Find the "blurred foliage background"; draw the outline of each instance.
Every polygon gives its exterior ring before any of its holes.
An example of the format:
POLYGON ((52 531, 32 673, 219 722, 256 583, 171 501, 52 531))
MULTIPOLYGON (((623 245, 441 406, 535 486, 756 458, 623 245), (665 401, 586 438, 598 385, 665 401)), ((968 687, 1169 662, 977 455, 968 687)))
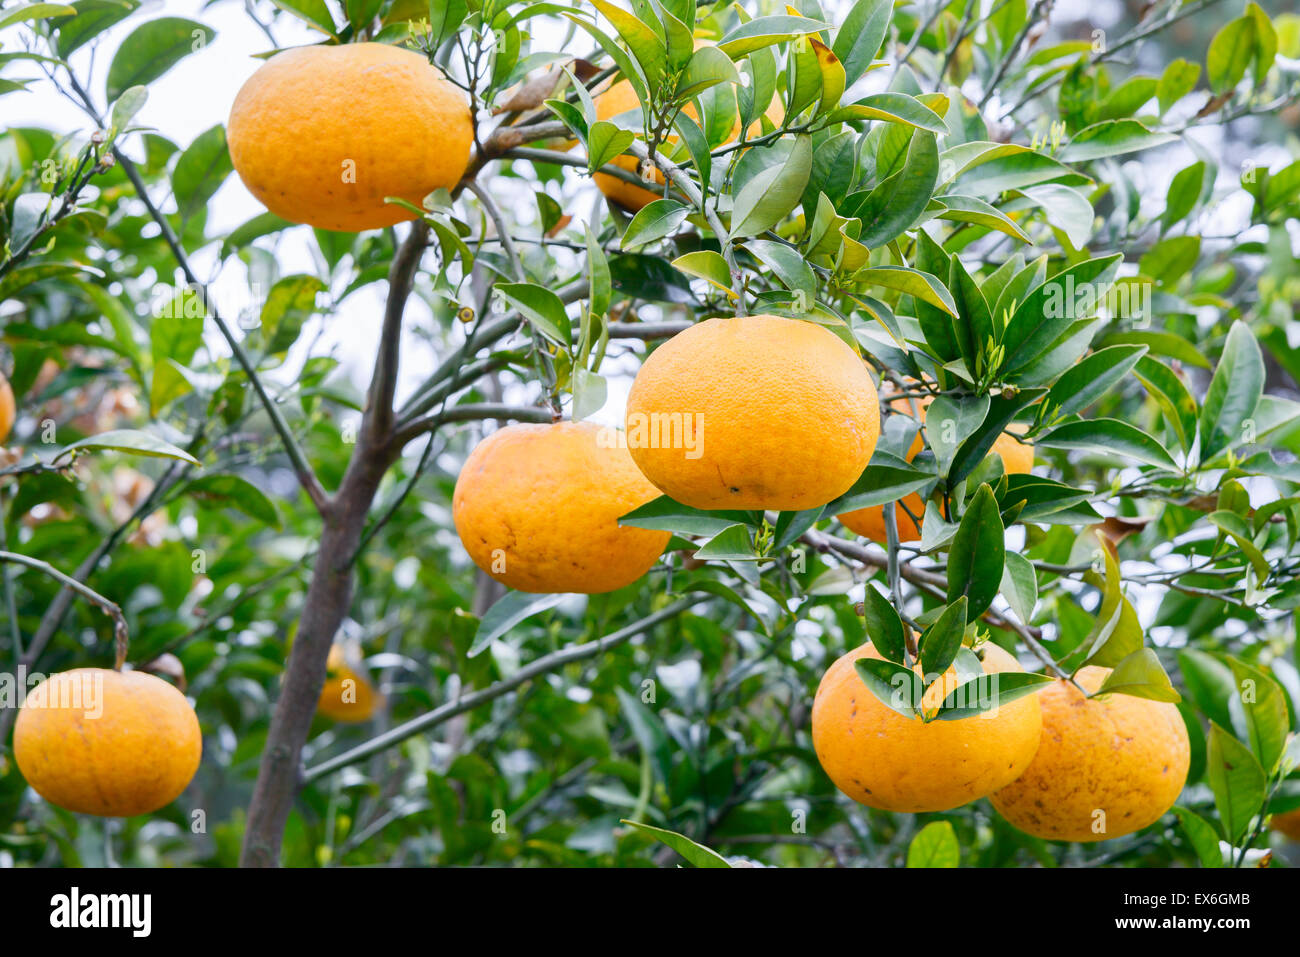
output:
MULTIPOLYGON (((19 405, 1 483, 4 546, 76 572, 126 611, 134 666, 174 655, 203 724, 204 758, 196 780, 180 801, 151 817, 109 823, 65 813, 30 793, 0 743, 0 865, 236 865, 249 797, 319 537, 319 516, 298 488, 273 428, 192 294, 177 290, 175 256, 121 164, 103 161, 114 136, 190 256, 235 305, 226 309, 326 488, 337 486, 352 450, 375 318, 398 233, 328 234, 251 213, 240 226, 208 227, 236 190, 220 125, 228 104, 185 91, 216 126, 188 143, 170 139, 166 128, 112 128, 132 62, 139 82, 166 85, 169 66, 128 46, 156 13, 124 2, 79 0, 76 18, 6 17, 24 5, 0 7, 0 97, 83 101, 71 80, 107 82, 85 94, 101 121, 7 127, 0 136, 6 255, 0 282, 3 360, 19 405), (55 450, 93 435, 137 429, 201 460, 143 456, 138 436, 55 465, 55 450), (69 215, 44 224, 20 261, 33 193, 73 193, 69 215)), ((468 563, 451 524, 450 499, 460 461, 486 427, 470 422, 413 445, 387 478, 372 514, 395 510, 359 555, 354 602, 340 638, 358 650, 386 705, 365 725, 317 719, 304 758, 309 769, 465 693, 501 682, 544 655, 633 626, 686 595, 704 600, 613 649, 542 675, 482 705, 308 783, 290 820, 283 859, 290 865, 660 866, 679 860, 671 850, 619 822, 628 818, 676 831, 727 854, 778 866, 900 866, 926 823, 950 822, 963 866, 1195 866, 1209 852, 1172 814, 1139 834, 1091 846, 1047 844, 1015 832, 982 801, 946 814, 909 816, 870 811, 841 796, 817 766, 807 727, 814 690, 829 662, 864 639, 854 604, 884 572, 811 547, 779 558, 760 578, 751 563, 691 561, 683 539, 645 581, 612 595, 563 598, 468 654, 499 589, 468 563)), ((1218 107, 1205 68, 1213 37, 1247 12, 1244 2, 898 2, 880 59, 905 65, 891 80, 903 92, 948 91, 966 139, 1053 146, 1099 120, 1133 117, 1179 138, 1168 147, 1093 160, 1083 225, 1059 207, 1019 208, 1038 253, 1066 262, 1116 251, 1156 282, 1154 317, 1144 342, 1196 397, 1205 396, 1233 321, 1243 320, 1262 347, 1267 397, 1300 401, 1298 123, 1300 22, 1281 0, 1262 4, 1276 31, 1267 77, 1238 73, 1218 107), (1179 57, 1202 67, 1193 89, 1156 109, 1155 84, 1179 57)), ((1193 739, 1193 771, 1181 803, 1205 821, 1217 821, 1215 789, 1206 774, 1209 720, 1240 729, 1226 656, 1263 670, 1279 684, 1291 729, 1300 700, 1294 606, 1300 600, 1295 505, 1300 419, 1281 416, 1254 468, 1227 463, 1195 487, 1157 487, 1150 498, 1112 496, 1135 476, 1104 456, 1040 447, 1037 470, 1071 487, 1088 486, 1101 514, 1134 520, 1119 544, 1130 599, 1177 688, 1193 739), (1245 552, 1205 535, 1200 494, 1250 519, 1262 501, 1285 499, 1283 529, 1264 543, 1274 571, 1267 597, 1245 593, 1245 552)), ((719 300, 663 264, 675 254, 620 258, 617 232, 625 228, 580 170, 514 158, 485 173, 524 237, 524 258, 540 283, 581 272, 584 219, 609 247, 621 319, 655 322, 709 314, 719 300)), ((6 565, 3 666, 45 673, 113 661, 111 621, 43 575, 6 565)), ((254 17, 266 34, 243 55, 316 39, 312 18, 406 33, 431 11, 428 3, 212 3, 193 15, 254 17)), ((464 338, 456 310, 478 292, 432 267, 418 277, 402 361, 415 383, 464 338)), ((1069 650, 1090 631, 1102 590, 1041 568, 1035 625, 1050 647, 1069 650)), ((503 345, 495 367, 457 401, 535 403, 539 390, 526 346, 503 345)), ((1166 407, 1131 375, 1091 405, 1090 414, 1169 434, 1166 407)), ((603 60, 591 40, 542 10, 524 25, 523 46, 603 60)), ((1067 565, 1086 522, 1026 526, 1023 554, 1047 566, 1067 565)), ((947 248, 987 276, 1015 246, 982 226, 947 248)), ((609 420, 645 343, 612 340, 606 366, 609 420)), ((1248 861, 1297 859, 1295 847, 1264 831, 1248 861)), ((842 24, 851 4, 800 0, 802 14, 842 24)), ((1271 810, 1300 809, 1300 779, 1276 780, 1271 810)), ((530 72, 523 56, 483 94, 496 98, 530 72)), ((496 55, 494 40, 473 34, 481 5, 468 3, 462 37, 496 55)), ((247 75, 255 61, 228 53, 208 66, 247 75)), ((1116 319, 1093 342, 1116 341, 1133 332, 1116 319)), ((700 8, 725 29, 735 18, 722 4, 700 8)), ((438 59, 458 71, 456 43, 444 42, 438 59)), ((489 265, 502 254, 484 242, 475 253, 489 265)), ((1014 648, 1014 633, 994 628, 994 639, 1014 648)))

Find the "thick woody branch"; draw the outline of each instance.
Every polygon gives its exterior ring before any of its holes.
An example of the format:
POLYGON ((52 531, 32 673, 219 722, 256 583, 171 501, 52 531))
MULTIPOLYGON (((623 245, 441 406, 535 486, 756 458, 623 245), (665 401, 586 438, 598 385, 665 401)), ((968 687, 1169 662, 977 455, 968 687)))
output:
POLYGON ((393 404, 399 363, 402 320, 422 254, 428 242, 429 226, 424 220, 416 220, 396 252, 389 271, 389 286, 382 331, 369 390, 367 406, 362 427, 362 442, 373 447, 385 445, 389 441, 394 420, 393 404))

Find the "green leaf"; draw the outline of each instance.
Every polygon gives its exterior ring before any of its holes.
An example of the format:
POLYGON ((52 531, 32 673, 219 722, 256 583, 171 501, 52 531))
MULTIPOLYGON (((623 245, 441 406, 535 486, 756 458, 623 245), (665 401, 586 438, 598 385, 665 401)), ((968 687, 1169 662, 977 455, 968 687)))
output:
POLYGON ((692 99, 710 87, 723 83, 739 84, 740 77, 732 60, 727 54, 712 46, 702 46, 693 53, 678 81, 674 98, 679 101, 692 99))
POLYGON ((1211 824, 1187 808, 1176 805, 1173 809, 1197 854, 1202 867, 1218 868, 1223 866, 1223 857, 1219 834, 1211 824))
POLYGON ((1217 94, 1231 90, 1241 81, 1255 56, 1255 50, 1259 39, 1255 19, 1247 14, 1224 25, 1212 38, 1207 53, 1207 77, 1212 90, 1217 94))
POLYGON ((961 649, 967 622, 967 600, 964 594, 945 608, 940 616, 922 635, 919 641, 919 651, 924 679, 928 685, 941 679, 961 649))
POLYGON ((956 305, 950 292, 934 275, 907 267, 883 265, 859 269, 852 278, 857 282, 897 290, 936 307, 954 317, 958 316, 956 305))
POLYGON ((609 121, 597 121, 590 126, 587 136, 588 156, 588 169, 593 172, 600 169, 615 158, 625 152, 635 139, 635 134, 629 130, 621 129, 609 121))
POLYGON ((1254 77, 1254 84, 1257 89, 1263 85, 1269 71, 1275 60, 1278 49, 1278 34, 1267 13, 1255 2, 1249 2, 1246 8, 1246 16, 1252 19, 1256 30, 1256 39, 1254 47, 1254 54, 1251 65, 1254 77))
POLYGON ((909 718, 916 716, 921 706, 924 690, 921 678, 912 670, 891 661, 865 657, 857 659, 854 663, 857 673, 870 692, 882 703, 897 713, 909 718))
POLYGON ((866 73, 879 51, 887 33, 893 8, 893 0, 856 0, 835 35, 831 50, 843 65, 846 85, 850 86, 866 73))
POLYGON ((663 723, 655 712, 637 697, 620 687, 615 689, 623 713, 641 750, 652 763, 661 782, 668 784, 671 778, 672 762, 672 752, 671 743, 663 723))
POLYGON ((982 425, 961 443, 948 474, 949 488, 967 478, 986 458, 997 439, 1020 413, 1024 409, 1038 401, 1046 393, 1045 389, 1023 389, 1013 394, 1006 392, 990 399, 988 412, 982 425))
POLYGON ((327 289, 325 283, 317 277, 308 275, 295 275, 280 279, 271 289, 261 311, 260 328, 261 340, 266 353, 276 355, 284 353, 296 342, 304 324, 317 310, 316 301, 318 295, 327 289))
POLYGON ((59 56, 65 60, 76 50, 131 14, 140 5, 134 0, 79 0, 71 5, 76 10, 76 16, 70 19, 60 20, 57 29, 57 47, 59 56))
POLYGON ((174 17, 165 17, 144 23, 125 38, 115 53, 107 75, 106 88, 106 100, 114 101, 131 87, 148 84, 162 76, 184 57, 208 45, 215 38, 215 31, 193 20, 174 17))
POLYGON ((1158 285, 1168 288, 1173 287, 1179 279, 1193 268, 1198 261, 1201 245, 1201 237, 1192 235, 1167 237, 1154 244, 1139 260, 1139 269, 1142 274, 1156 280, 1158 285))
POLYGON ((560 347, 568 349, 572 334, 571 324, 563 302, 557 294, 545 287, 530 283, 498 284, 495 289, 502 297, 519 311, 539 333, 560 347))
POLYGON ((1290 727, 1290 718, 1285 694, 1281 686, 1267 673, 1235 658, 1229 658, 1228 662, 1234 676, 1236 692, 1230 702, 1230 713, 1240 709, 1241 718, 1233 724, 1244 732, 1252 751, 1267 774, 1274 774, 1278 769, 1285 751, 1290 727))
POLYGON ((948 475, 959 447, 985 422, 990 404, 989 396, 964 395, 960 396, 940 396, 936 398, 926 412, 926 436, 935 455, 940 475, 948 475))
POLYGON ((866 635, 877 651, 888 661, 903 664, 905 657, 905 637, 903 624, 897 611, 888 599, 868 582, 865 587, 864 611, 866 635))
MULTIPOLYGON (((598 326, 603 330, 612 295, 612 280, 608 259, 596 236, 588 224, 583 224, 588 258, 587 267, 589 286, 589 310, 598 326)), ((589 347, 593 335, 589 329, 587 339, 580 344, 584 349, 589 347)), ((600 331, 594 333, 594 338, 599 339, 600 331)), ((583 352, 584 359, 587 353, 583 352)))
POLYGON ((998 231, 1021 242, 1030 243, 1030 238, 1017 223, 1000 210, 988 203, 975 197, 946 194, 934 198, 946 208, 936 215, 938 219, 969 223, 998 231))
POLYGON ((1213 792, 1221 823, 1230 843, 1235 843, 1245 835, 1251 820, 1263 807, 1266 795, 1267 778, 1260 764, 1248 748, 1216 723, 1212 721, 1207 750, 1207 779, 1213 792))
POLYGON ((1179 376, 1166 365, 1143 355, 1134 368, 1134 374, 1161 407, 1165 423, 1172 429, 1185 455, 1189 450, 1196 431, 1198 410, 1196 402, 1179 376))
POLYGON ((482 618, 467 654, 469 658, 475 657, 485 650, 498 638, 504 635, 521 622, 543 611, 554 607, 566 598, 565 594, 535 594, 509 590, 489 608, 482 618))
POLYGON ((609 20, 636 60, 651 88, 657 88, 667 69, 667 50, 665 42, 657 33, 634 15, 605 0, 591 0, 592 4, 609 20))
POLYGON ((1154 331, 1133 331, 1108 334, 1099 345, 1128 344, 1145 344, 1152 355, 1162 355, 1192 366, 1206 369, 1210 368, 1210 364, 1193 343, 1174 333, 1154 331))
POLYGON ((779 43, 792 42, 797 36, 810 34, 830 29, 832 25, 823 21, 789 15, 761 16, 738 26, 722 37, 716 47, 736 61, 755 51, 779 43))
POLYGON ((1061 184, 1049 183, 1024 188, 1024 196, 1042 208, 1048 223, 1064 232, 1071 245, 1078 249, 1085 247, 1093 232, 1095 215, 1092 205, 1078 189, 1061 184))
POLYGON ((1106 95, 1101 104, 1101 119, 1106 120, 1130 117, 1155 96, 1158 84, 1157 78, 1138 74, 1130 78, 1106 95))
POLYGON ((903 168, 885 179, 854 207, 851 196, 840 210, 845 216, 861 219, 862 225, 856 240, 871 249, 886 245, 916 223, 931 201, 938 173, 938 154, 935 135, 920 130, 913 135, 903 168))
MULTIPOLYGON (((1087 180, 1058 160, 1041 153, 1022 149, 1010 151, 1010 146, 995 144, 970 157, 958 152, 954 158, 966 160, 966 170, 957 174, 951 191, 966 195, 995 196, 1007 190, 1019 189, 1047 182, 1061 181, 1070 186, 1087 180)), ((945 151, 944 158, 961 148, 945 151)), ((968 148, 983 144, 963 144, 968 148)))
POLYGON ((695 867, 716 868, 730 868, 731 864, 723 857, 716 852, 695 842, 684 836, 670 831, 633 821, 624 819, 621 823, 646 833, 678 853, 695 867))
POLYGON ((1039 447, 1088 450, 1107 455, 1120 455, 1173 472, 1177 470, 1177 465, 1166 449, 1155 439, 1129 423, 1109 418, 1066 422, 1039 436, 1036 441, 1039 447))
POLYGON ((711 250, 697 250, 673 260, 671 265, 682 272, 705 280, 727 293, 731 292, 731 271, 725 259, 718 253, 711 250))
POLYGON ((1204 161, 1198 161, 1181 170, 1173 177, 1166 195, 1166 205, 1161 217, 1161 231, 1166 231, 1176 224, 1184 221, 1192 212, 1198 204, 1204 191, 1207 167, 1204 161))
POLYGON ((1037 358, 1075 321, 1091 317, 1102 303, 1123 258, 1122 253, 1088 260, 1067 268, 1033 289, 1015 311, 1003 334, 1002 343, 1006 354, 1004 369, 1013 373, 1037 358))
POLYGON ((1062 162, 1075 163, 1116 156, 1148 149, 1177 141, 1178 137, 1170 133, 1153 132, 1137 120, 1129 119, 1104 121, 1085 128, 1073 137, 1070 143, 1062 148, 1057 155, 1062 162))
POLYGON ((931 822, 924 827, 912 838, 908 848, 906 864, 907 868, 957 868, 960 864, 960 847, 952 823, 945 820, 931 822))
POLYGON ((759 560, 761 556, 757 555, 751 538, 749 526, 744 523, 737 523, 727 527, 695 551, 694 556, 698 560, 749 561, 759 560))
POLYGON ((770 165, 753 176, 741 189, 735 199, 731 223, 732 237, 756 236, 775 226, 799 204, 812 167, 812 140, 810 136, 802 135, 795 138, 784 160, 770 165))
POLYGON ((1005 531, 996 500, 989 485, 982 484, 967 507, 951 545, 949 556, 947 600, 950 605, 964 595, 969 601, 968 620, 978 619, 989 607, 999 591, 1004 569, 1005 545, 1005 531))
POLYGON ((804 293, 806 303, 811 304, 816 294, 817 281, 813 271, 799 251, 782 243, 766 240, 748 240, 743 247, 758 259, 765 266, 789 289, 804 293))
POLYGON ((1272 567, 1260 549, 1253 541, 1250 527, 1246 520, 1233 512, 1220 510, 1212 513, 1207 517, 1210 522, 1234 540, 1253 568, 1261 583, 1271 575, 1272 567))
POLYGON ((681 535, 714 536, 736 524, 743 524, 749 521, 749 515, 741 511, 696 509, 680 504, 664 494, 619 517, 618 525, 668 531, 681 535))
POLYGON ((430 28, 428 40, 432 48, 436 48, 455 33, 468 15, 468 6, 465 0, 431 0, 428 4, 428 17, 430 28))
POLYGON ((54 457, 55 463, 72 454, 90 451, 115 451, 144 456, 175 459, 194 465, 200 465, 197 459, 185 451, 144 432, 126 429, 104 432, 73 443, 62 448, 54 457))
POLYGON ((1242 427, 1253 415, 1263 392, 1265 371, 1261 350, 1250 328, 1244 322, 1236 321, 1229 331, 1220 360, 1207 391, 1202 408, 1199 425, 1202 461, 1209 461, 1217 452, 1240 445, 1246 438, 1242 427))
POLYGON ((1028 558, 1016 551, 1007 551, 1004 558, 1005 564, 1000 590, 1007 599, 1012 609, 1023 624, 1030 625, 1038 600, 1038 588, 1035 567, 1028 558))
POLYGON ((819 99, 823 88, 823 77, 817 51, 810 38, 803 38, 792 44, 788 55, 787 76, 787 92, 786 121, 789 122, 819 99))
POLYGON ((831 121, 864 120, 875 120, 900 124, 946 136, 950 131, 943 117, 914 97, 900 92, 884 92, 867 96, 856 102, 833 111, 831 121))
POLYGON ((573 399, 572 418, 576 421, 580 421, 593 415, 603 407, 607 400, 607 383, 604 377, 585 368, 579 367, 573 370, 573 399))
POLYGON ((1232 725, 1229 703, 1238 693, 1235 678, 1229 666, 1215 656, 1193 648, 1187 648, 1178 653, 1179 668, 1188 694, 1195 703, 1197 708, 1212 721, 1227 727, 1232 725))
POLYGON ((1060 414, 1067 415, 1084 410, 1127 376, 1147 350, 1141 345, 1120 345, 1100 349, 1086 357, 1060 377, 1049 391, 1046 401, 1049 407, 1055 406, 1060 414))
POLYGON ((936 476, 932 473, 922 471, 901 459, 878 450, 863 473, 850 489, 839 499, 827 506, 827 512, 838 514, 892 502, 934 481, 936 476))
POLYGON ((233 171, 224 126, 218 124, 198 136, 180 156, 172 174, 173 191, 182 223, 203 209, 233 171))
POLYGON ((281 529, 281 521, 277 508, 267 495, 244 478, 231 474, 215 474, 201 477, 190 482, 183 488, 186 493, 206 503, 232 508, 272 528, 281 529))
POLYGON ((659 199, 653 201, 638 211, 626 229, 621 242, 621 248, 630 249, 646 245, 673 234, 691 212, 691 208, 672 199, 659 199))
POLYGON ((1190 62, 1182 58, 1177 58, 1168 64, 1158 82, 1156 93, 1161 114, 1167 112, 1175 103, 1194 89, 1200 76, 1201 68, 1199 64, 1190 62))
POLYGON ((1036 692, 1054 680, 1050 676, 1023 672, 1000 672, 981 675, 957 687, 945 698, 936 717, 940 720, 959 720, 973 717, 991 711, 1020 698, 1036 692))
MULTIPOLYGON (((326 0, 271 0, 275 5, 296 17, 312 27, 332 37, 337 37, 336 27, 328 8, 326 0)), ((430 3, 430 8, 440 7, 440 3, 430 3)))
POLYGON ((48 3, 31 3, 0 11, 0 31, 12 25, 37 19, 66 17, 75 15, 78 11, 73 7, 66 4, 48 3))
POLYGON ((1118 662, 1097 691, 1091 697, 1112 693, 1119 693, 1161 702, 1177 703, 1181 698, 1177 691, 1173 689, 1169 679, 1153 649, 1144 647, 1133 652, 1118 662))

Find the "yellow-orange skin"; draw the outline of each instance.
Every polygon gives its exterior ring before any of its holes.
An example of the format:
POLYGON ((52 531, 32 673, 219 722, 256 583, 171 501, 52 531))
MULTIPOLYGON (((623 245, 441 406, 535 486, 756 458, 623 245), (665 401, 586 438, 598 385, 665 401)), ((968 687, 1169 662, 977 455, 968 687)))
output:
MULTIPOLYGON (((1189 742, 1184 721, 1175 705, 1116 693, 1100 699, 1088 699, 1068 682, 1056 681, 1039 694, 1043 717, 1043 732, 1038 750, 1025 773, 1008 786, 992 794, 989 799, 1006 820, 1024 832, 1047 840, 1094 842, 1129 834, 1155 822, 1175 803, 1185 783, 1190 761, 1189 742)), ((1075 680, 1091 693, 1100 688, 1110 670, 1092 666, 1081 669, 1075 680)))
MULTIPOLYGON (((1021 443, 1014 436, 1025 431, 1025 426, 1013 425, 995 439, 990 452, 1001 457, 1005 474, 1027 474, 1032 471, 1034 456, 1032 443, 1021 443)), ((887 532, 883 516, 884 506, 870 506, 837 516, 840 522, 855 533, 881 543, 887 542, 887 532)), ((912 516, 919 520, 924 516, 925 504, 919 493, 910 493, 901 500, 904 507, 895 507, 895 522, 900 542, 918 541, 921 537, 921 529, 912 516)), ((901 413, 913 416, 923 423, 925 419, 925 411, 931 400, 927 398, 910 400, 901 397, 889 403, 901 413)), ((924 443, 919 431, 906 454, 909 462, 922 450, 924 443)))
POLYGON ((7 441, 16 417, 16 407, 15 398, 10 383, 4 375, 0 373, 0 443, 7 441))
MULTIPOLYGON (((863 683, 853 663, 862 658, 882 658, 870 642, 842 656, 828 669, 818 688, 812 708, 812 734, 815 751, 823 769, 841 791, 859 803, 882 810, 917 813, 953 809, 984 796, 1014 780, 1027 768, 1038 746, 1041 724, 1038 701, 1031 694, 979 716, 950 721, 910 719, 889 708, 863 683)), ((982 663, 985 674, 1022 671, 1014 657, 995 645, 986 644, 982 663)), ((959 683, 952 667, 925 692, 921 705, 928 712, 937 708, 959 683)))
POLYGON ((657 490, 641 475, 615 429, 604 429, 587 422, 563 422, 550 425, 514 424, 491 434, 470 453, 458 478, 453 498, 453 517, 461 540, 476 565, 499 582, 521 591, 547 593, 604 593, 626 586, 646 574, 657 561, 670 537, 669 532, 618 526, 617 518, 659 496, 657 490))
POLYGON ((428 193, 457 185, 469 161, 473 133, 466 97, 421 55, 380 42, 294 48, 274 55, 249 78, 235 98, 226 130, 232 162, 247 187, 270 211, 290 221, 342 232, 380 228, 414 218, 410 210, 385 202, 385 196, 399 197, 419 206, 428 193))
MULTIPOLYGON (((636 212, 654 200, 663 198, 663 193, 638 186, 608 174, 597 172, 593 178, 598 188, 610 201, 631 212, 636 212)), ((641 104, 631 84, 622 79, 594 99, 597 121, 609 121, 620 115, 640 108, 641 104)), ((638 174, 639 164, 635 157, 625 153, 614 158, 611 163, 633 174, 638 174)), ((778 99, 774 99, 764 114, 775 124, 779 124, 783 117, 784 108, 778 99)), ((693 104, 687 104, 682 113, 698 122, 698 114, 693 104)), ((664 180, 659 170, 655 169, 650 171, 653 181, 662 186, 664 180)), ((739 116, 729 141, 734 142, 740 132, 739 116)), ((760 128, 760 123, 751 124, 750 135, 756 135, 760 128)), ((676 143, 677 136, 668 136, 668 143, 676 143)))
POLYGON ((319 698, 317 713, 336 721, 348 723, 358 723, 370 720, 383 700, 366 676, 357 673, 348 663, 344 649, 341 645, 333 645, 327 660, 327 678, 319 698))
POLYGON ((1271 816, 1270 827, 1286 836, 1293 841, 1300 841, 1300 809, 1271 816))
POLYGON ((75 812, 107 817, 128 817, 152 812, 170 803, 185 790, 198 768, 201 755, 201 734, 196 714, 182 693, 163 679, 141 672, 86 668, 55 674, 29 693, 16 721, 13 740, 15 761, 28 784, 50 803, 75 812))
POLYGON ((809 322, 767 315, 738 318, 713 318, 692 326, 657 348, 641 366, 628 396, 627 425, 632 454, 647 479, 678 502, 700 509, 755 509, 802 510, 823 505, 848 490, 867 466, 880 432, 876 389, 856 352, 826 328, 809 322), (637 447, 638 423, 663 422, 675 414, 689 422, 693 440, 683 447, 637 447))

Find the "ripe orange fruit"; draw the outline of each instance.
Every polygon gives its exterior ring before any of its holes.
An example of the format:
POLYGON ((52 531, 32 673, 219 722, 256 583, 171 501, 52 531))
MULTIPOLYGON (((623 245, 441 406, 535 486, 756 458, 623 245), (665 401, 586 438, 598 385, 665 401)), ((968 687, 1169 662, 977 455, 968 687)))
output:
POLYGON ((1270 822, 1271 828, 1283 834, 1293 841, 1300 841, 1300 808, 1289 812, 1273 815, 1270 822))
MULTIPOLYGON (((870 642, 840 657, 826 672, 817 690, 812 711, 812 734, 815 751, 823 769, 841 791, 858 802, 876 809, 905 812, 941 811, 959 807, 1015 780, 1028 767, 1038 745, 1042 722, 1036 695, 1024 696, 983 715, 950 721, 923 722, 919 717, 909 718, 890 709, 863 683, 853 664, 861 658, 881 658, 870 642)), ((983 670, 987 674, 1022 670, 1013 656, 992 643, 984 645, 983 670)), ((958 683, 954 667, 926 691, 921 704, 925 710, 937 708, 958 683)))
POLYGON ((6 377, 0 372, 0 443, 6 441, 10 433, 16 417, 16 404, 11 385, 6 377))
MULTIPOLYGON (((1034 455, 1032 442, 1021 443, 1014 436, 1026 432, 1026 426, 1014 424, 996 438, 990 451, 1000 457, 1006 474, 1026 474, 1032 471, 1034 455)), ((888 541, 883 514, 884 506, 871 506, 838 515, 839 521, 852 531, 882 544, 888 541)), ((918 541, 921 537, 921 528, 911 516, 922 519, 926 504, 918 493, 913 492, 904 497, 895 509, 895 521, 900 542, 918 541)), ((913 416, 923 424, 930 398, 911 399, 900 397, 889 404, 899 412, 913 416)), ((919 431, 907 452, 907 461, 912 461, 925 445, 919 431)))
POLYGON ((880 420, 875 386, 856 352, 829 330, 810 322, 767 315, 710 319, 688 328, 654 350, 643 364, 630 390, 627 408, 627 442, 638 467, 653 484, 679 502, 700 509, 760 509, 801 510, 821 506, 847 491, 862 473, 877 443, 880 420))
MULTIPOLYGON (((1029 768, 1014 782, 991 795, 990 800, 1006 820, 1024 832, 1050 840, 1094 842, 1132 833, 1155 822, 1175 803, 1185 783, 1190 761, 1189 741, 1183 720, 1175 705, 1116 693, 1101 699, 1086 698, 1070 683, 1057 680, 1039 694, 1044 721, 1041 742, 1029 768)), ((1110 670, 1091 666, 1081 669, 1075 679, 1090 693, 1099 689, 1110 670)))
POLYGON ((331 647, 327 661, 327 677, 318 702, 318 713, 340 722, 357 723, 369 720, 383 700, 367 677, 353 669, 347 659, 345 648, 339 643, 331 647))
POLYGON ((201 732, 195 712, 181 692, 162 679, 142 672, 84 668, 52 675, 28 694, 15 724, 13 743, 16 762, 27 783, 48 801, 70 811, 108 817, 127 817, 151 812, 170 803, 185 790, 197 770, 201 755, 201 732))
POLYGON ((467 458, 456 484, 453 500, 453 519, 463 544, 476 565, 498 581, 519 591, 601 593, 616 590, 640 578, 655 564, 671 536, 668 532, 619 526, 616 519, 658 496, 657 492, 636 467, 617 430, 603 429, 589 422, 561 422, 550 425, 516 424, 498 430, 479 444, 467 458))
MULTIPOLYGON (((627 211, 636 212, 654 200, 663 198, 662 189, 658 192, 632 184, 606 173, 597 172, 593 175, 596 185, 607 198, 627 211)), ((621 114, 640 108, 640 103, 631 84, 623 80, 612 85, 609 89, 594 98, 597 121, 609 121, 621 114)), ((624 153, 613 159, 611 164, 638 175, 639 162, 634 156, 624 153)), ((764 115, 776 125, 784 119, 784 108, 779 99, 774 98, 764 115)), ((699 119, 694 103, 689 103, 682 112, 698 123, 699 119)), ((658 169, 652 169, 651 175, 654 182, 662 186, 664 178, 658 169)), ((739 114, 737 122, 728 142, 734 142, 740 135, 739 114)), ((758 135, 762 124, 756 121, 749 129, 750 137, 758 135)), ((660 149, 677 141, 678 137, 674 134, 667 137, 667 144, 661 144, 660 149)))
POLYGON ((390 195, 418 205, 435 189, 455 187, 468 165, 473 134, 466 96, 420 54, 379 42, 294 48, 274 55, 252 75, 236 95, 226 130, 233 164, 250 191, 272 212, 291 221, 342 232, 378 228, 414 218, 410 211, 384 201, 390 195))

